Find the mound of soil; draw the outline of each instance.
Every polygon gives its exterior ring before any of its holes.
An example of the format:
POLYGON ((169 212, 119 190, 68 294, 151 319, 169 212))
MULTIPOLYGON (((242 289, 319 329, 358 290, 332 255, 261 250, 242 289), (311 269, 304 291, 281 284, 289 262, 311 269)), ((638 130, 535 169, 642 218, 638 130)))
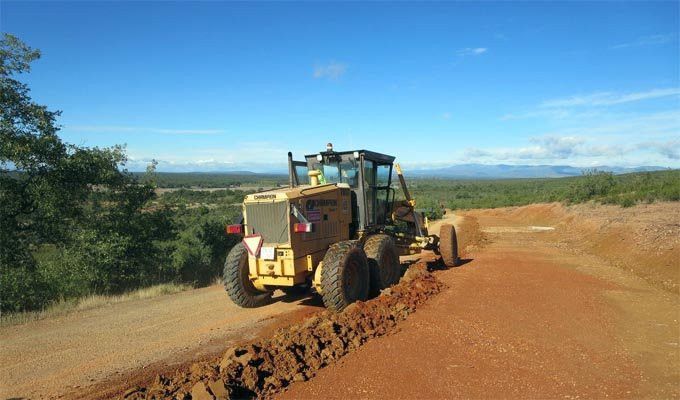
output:
POLYGON ((680 218, 680 202, 659 202, 651 204, 640 204, 633 207, 623 208, 619 206, 590 203, 567 206, 559 203, 535 204, 526 206, 501 208, 489 210, 471 210, 465 213, 466 221, 473 216, 481 219, 486 226, 485 232, 509 232, 508 228, 513 229, 519 227, 526 228, 529 232, 532 225, 555 227, 553 232, 545 234, 554 236, 555 246, 579 253, 596 255, 620 268, 631 272, 655 286, 676 294, 680 292, 680 218))
POLYGON ((569 235, 565 242, 588 253, 597 255, 606 259, 618 267, 634 273, 653 285, 676 294, 680 293, 680 202, 660 202, 651 204, 642 204, 627 208, 609 205, 592 206, 588 204, 569 207, 569 217, 562 219, 557 227, 565 230, 569 235))
POLYGON ((359 347, 372 338, 384 335, 394 330, 397 323, 412 313, 431 296, 440 292, 445 286, 427 270, 427 266, 421 263, 410 267, 399 284, 383 291, 380 296, 371 301, 354 303, 341 313, 325 311, 311 317, 302 323, 281 330, 272 336, 227 350, 219 363, 204 362, 194 364, 189 371, 180 372, 173 377, 157 376, 154 382, 145 387, 136 387, 126 391, 123 397, 127 399, 157 399, 164 398, 187 399, 218 399, 267 397, 286 388, 291 382, 308 380, 320 369, 359 347))

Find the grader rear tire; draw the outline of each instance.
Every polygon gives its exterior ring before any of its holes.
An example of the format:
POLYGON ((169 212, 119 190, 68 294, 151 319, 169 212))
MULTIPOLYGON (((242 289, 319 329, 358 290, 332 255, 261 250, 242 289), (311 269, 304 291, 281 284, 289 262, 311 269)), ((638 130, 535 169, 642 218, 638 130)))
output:
POLYGON ((242 243, 238 243, 232 248, 227 257, 224 268, 223 277, 226 291, 233 302, 237 305, 244 308, 253 308, 262 306, 268 304, 271 300, 272 293, 258 291, 248 277, 248 256, 246 248, 242 243))
POLYGON ((367 300, 369 288, 369 272, 368 261, 364 250, 352 241, 343 241, 332 245, 324 256, 320 282, 323 302, 328 309, 335 311, 340 311, 357 300, 367 300))
POLYGON ((370 275, 370 283, 369 296, 372 297, 379 295, 380 291, 395 284, 399 281, 401 274, 401 267, 398 254, 392 238, 388 235, 382 234, 377 234, 369 237, 364 244, 364 249, 368 259, 370 275))
POLYGON ((450 224, 442 224, 440 230, 439 249, 442 259, 442 260, 447 267, 456 267, 459 263, 458 246, 456 232, 454 226, 450 224))

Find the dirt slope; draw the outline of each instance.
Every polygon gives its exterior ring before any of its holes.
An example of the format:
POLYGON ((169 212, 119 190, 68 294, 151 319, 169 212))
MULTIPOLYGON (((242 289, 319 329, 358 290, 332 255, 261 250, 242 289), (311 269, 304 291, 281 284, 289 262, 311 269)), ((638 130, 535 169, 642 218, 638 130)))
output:
POLYGON ((118 380, 120 385, 149 369, 164 368, 221 352, 229 343, 252 338, 263 329, 281 323, 287 318, 293 318, 316 311, 319 307, 303 305, 282 296, 274 304, 254 310, 245 310, 237 307, 230 302, 220 285, 167 296, 126 302, 107 307, 0 329, 0 377, 0 398, 20 397, 43 398, 64 395, 71 397, 92 394, 90 386, 101 381, 118 380))
MULTIPOLYGON (((500 229, 506 224, 520 223, 526 228, 547 225, 554 228, 551 238, 564 249, 599 256, 622 269, 627 270, 653 284, 676 294, 680 294, 680 208, 677 202, 662 202, 626 208, 610 205, 583 204, 566 207, 558 203, 533 205, 472 212, 471 215, 493 218, 485 229, 491 231, 500 229)), ((517 231, 518 225, 510 228, 517 231)))
MULTIPOLYGON (((589 242, 577 246, 573 231, 578 225, 566 225, 564 218, 587 218, 579 209, 564 210, 559 204, 468 212, 465 221, 475 220, 486 237, 484 248, 473 248, 466 256, 473 260, 459 268, 440 272, 435 276, 450 286, 400 325, 400 332, 374 340, 325 369, 310 381, 295 383, 279 398, 606 398, 680 398, 680 360, 678 311, 680 304, 677 295, 650 283, 611 262, 628 257, 601 250, 592 255, 587 250, 607 248, 601 244, 589 242)), ((680 216, 680 203, 658 205, 644 208, 646 228, 667 230, 670 212, 680 216)), ((621 214, 636 211, 601 210, 591 221, 597 231, 607 217, 619 218, 617 228, 626 227, 621 214)), ((625 254, 641 254, 644 249, 627 249, 625 254)), ((637 232, 636 216, 628 231, 637 232)), ((670 260, 670 268, 680 269, 676 261, 670 260)), ((602 229, 603 239, 608 238, 608 230, 602 229)))

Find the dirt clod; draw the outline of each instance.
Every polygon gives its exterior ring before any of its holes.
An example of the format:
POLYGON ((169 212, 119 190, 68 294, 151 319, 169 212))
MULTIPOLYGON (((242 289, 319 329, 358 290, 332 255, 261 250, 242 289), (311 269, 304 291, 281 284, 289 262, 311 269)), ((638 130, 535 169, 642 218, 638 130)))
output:
POLYGON ((221 379, 218 379, 208 383, 208 388, 214 397, 219 400, 228 399, 230 398, 230 394, 229 390, 221 379))
POLYGON ((136 386, 136 387, 131 388, 124 392, 123 397, 123 398, 127 398, 131 396, 136 393, 140 392, 142 390, 141 388, 136 386))
POLYGON ((213 400, 213 396, 208 392, 207 388, 203 382, 198 382, 192 387, 191 394, 191 398, 194 400, 213 400))
POLYGON ((217 366, 207 362, 193 364, 189 371, 181 372, 171 379, 160 376, 147 388, 136 388, 125 395, 130 399, 180 398, 179 395, 190 391, 192 399, 265 397, 282 390, 293 382, 309 380, 317 371, 359 347, 372 338, 387 334, 395 328, 396 324, 412 313, 431 296, 440 292, 444 285, 431 274, 422 263, 411 267, 401 282, 371 301, 353 303, 341 313, 324 311, 299 324, 280 330, 270 337, 245 345, 231 348, 225 352, 217 366))

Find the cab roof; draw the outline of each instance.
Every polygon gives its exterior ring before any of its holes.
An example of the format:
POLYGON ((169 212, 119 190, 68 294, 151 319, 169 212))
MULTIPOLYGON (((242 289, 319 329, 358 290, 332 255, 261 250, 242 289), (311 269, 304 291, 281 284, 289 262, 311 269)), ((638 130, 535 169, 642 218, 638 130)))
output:
POLYGON ((364 158, 368 160, 374 161, 380 164, 392 164, 396 157, 388 155, 366 150, 351 150, 349 151, 341 151, 323 152, 306 155, 305 154, 305 158, 312 158, 317 156, 318 153, 324 155, 333 153, 339 155, 354 154, 352 153, 357 152, 364 155, 364 158))

